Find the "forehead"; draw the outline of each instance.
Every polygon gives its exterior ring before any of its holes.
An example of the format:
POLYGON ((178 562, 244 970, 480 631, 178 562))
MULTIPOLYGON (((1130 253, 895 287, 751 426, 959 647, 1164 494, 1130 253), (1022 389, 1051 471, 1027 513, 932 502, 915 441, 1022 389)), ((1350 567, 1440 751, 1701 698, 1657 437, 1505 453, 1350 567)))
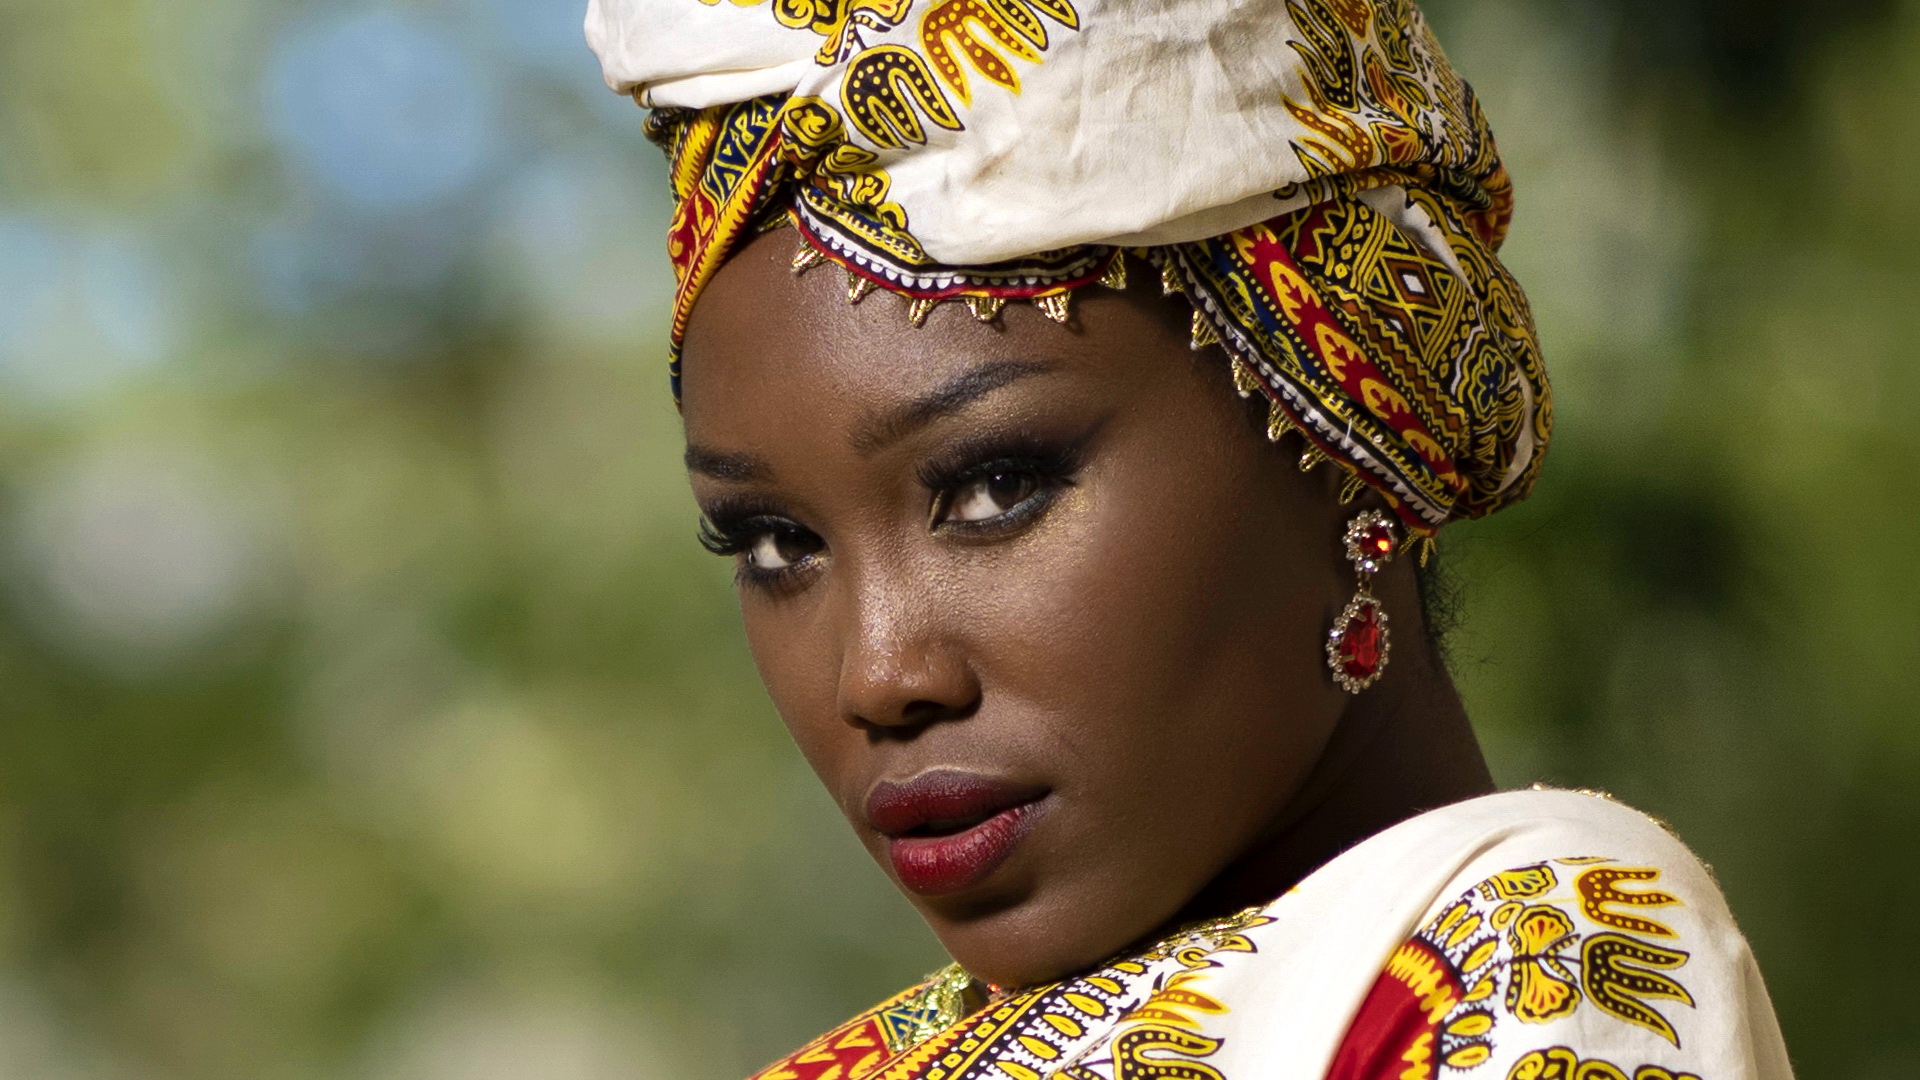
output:
POLYGON ((688 328, 683 369, 683 411, 690 437, 731 438, 742 428, 793 423, 840 426, 856 417, 925 396, 978 368, 1013 365, 1045 369, 1030 382, 1052 393, 1090 393, 1111 397, 1164 391, 1163 380, 1191 378, 1180 305, 1152 296, 1090 288, 1074 298, 1075 318, 1067 325, 1054 324, 1028 303, 1010 302, 993 323, 981 323, 958 301, 938 304, 918 328, 909 321, 906 299, 877 290, 855 304, 848 301, 846 275, 830 263, 796 275, 790 265, 801 239, 788 229, 761 236, 724 266, 696 305, 688 328))

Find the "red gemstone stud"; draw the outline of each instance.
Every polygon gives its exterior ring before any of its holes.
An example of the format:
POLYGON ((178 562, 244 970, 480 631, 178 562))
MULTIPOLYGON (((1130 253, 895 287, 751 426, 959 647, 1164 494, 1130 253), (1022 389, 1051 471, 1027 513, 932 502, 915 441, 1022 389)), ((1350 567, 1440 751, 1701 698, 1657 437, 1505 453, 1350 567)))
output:
POLYGON ((1391 560, 1397 552, 1398 544, 1392 523, 1380 511, 1368 510, 1355 517, 1347 527, 1344 540, 1346 557, 1362 575, 1370 576, 1391 560))
POLYGON ((1386 666, 1389 654, 1388 616, 1370 590, 1371 577, 1394 557, 1400 544, 1392 522, 1380 511, 1368 510, 1351 520, 1344 535, 1345 556, 1354 564, 1359 587, 1330 630, 1326 648, 1329 667, 1336 683, 1349 693, 1359 693, 1377 681, 1386 666))

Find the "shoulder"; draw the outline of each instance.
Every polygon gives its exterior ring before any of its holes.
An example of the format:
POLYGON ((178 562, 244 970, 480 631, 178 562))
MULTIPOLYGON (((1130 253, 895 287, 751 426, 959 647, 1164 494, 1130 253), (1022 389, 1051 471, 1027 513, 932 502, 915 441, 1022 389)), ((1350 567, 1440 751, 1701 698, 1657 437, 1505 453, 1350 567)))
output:
POLYGON ((1417 1063, 1415 1075, 1528 1080, 1782 1080, 1790 1075, 1763 985, 1752 957, 1707 867, 1662 823, 1610 799, 1578 792, 1535 790, 1489 796, 1435 812, 1427 827, 1474 839, 1412 934, 1395 948, 1356 1015, 1328 1076, 1332 1080, 1400 1076, 1417 1063))
POLYGON ((1583 879, 1598 882, 1618 872, 1619 864, 1636 863, 1694 897, 1687 905, 1692 916, 1729 924, 1731 917, 1709 867, 1663 822, 1602 793, 1536 788, 1490 795, 1434 811, 1424 817, 1445 820, 1447 828, 1476 834, 1477 842, 1454 866, 1450 889, 1443 889, 1434 910, 1444 905, 1449 893, 1476 890, 1483 885, 1496 891, 1512 881, 1504 875, 1520 867, 1541 867, 1536 876, 1582 880, 1581 866, 1614 865, 1614 871, 1599 871, 1583 879))

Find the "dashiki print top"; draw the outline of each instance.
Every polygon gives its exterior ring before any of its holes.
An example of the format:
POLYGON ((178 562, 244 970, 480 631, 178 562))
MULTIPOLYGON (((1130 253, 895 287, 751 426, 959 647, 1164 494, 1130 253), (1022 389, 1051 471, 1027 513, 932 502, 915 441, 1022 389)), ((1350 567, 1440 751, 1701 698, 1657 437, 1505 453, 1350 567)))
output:
POLYGON ((956 968, 884 1002, 757 1074, 752 1080, 1478 1080, 1791 1080, 1791 1071, 1760 973, 1707 868, 1660 824, 1601 795, 1538 789, 1487 796, 1417 816, 1350 849, 1271 904, 1195 927, 1073 978, 982 1003, 956 968))

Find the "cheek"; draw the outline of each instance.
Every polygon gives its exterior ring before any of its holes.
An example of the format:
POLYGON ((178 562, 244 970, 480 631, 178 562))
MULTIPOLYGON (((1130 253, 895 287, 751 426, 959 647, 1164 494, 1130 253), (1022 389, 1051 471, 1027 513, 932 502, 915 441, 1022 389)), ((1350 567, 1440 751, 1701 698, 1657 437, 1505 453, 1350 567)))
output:
POLYGON ((1285 807, 1331 733, 1343 702, 1325 674, 1321 649, 1334 583, 1328 555, 1274 493, 1255 486, 1262 473, 1250 463, 1203 464, 1228 471, 1208 477, 1185 467, 1151 468, 1085 485, 1060 528, 1034 546, 1019 587, 1007 587, 990 631, 989 685, 1028 702, 1034 714, 1051 718, 1049 736, 1079 775, 1069 779, 1106 820, 1126 819, 1172 843, 1208 838, 1188 854, 1205 868, 1223 861, 1285 807), (1177 781, 1169 762, 1207 760, 1206 784, 1177 781))
POLYGON ((1184 470, 1155 470, 1144 476, 1088 485, 1076 493, 1062 524, 1023 553, 1018 574, 1004 573, 990 619, 995 624, 982 641, 1011 643, 991 650, 1027 693, 1068 692, 1081 699, 1134 702, 1155 707, 1165 720, 1193 720, 1194 708, 1225 693, 1258 700, 1275 709, 1291 696, 1319 697, 1317 654, 1332 586, 1324 551, 1312 550, 1298 524, 1284 519, 1271 496, 1244 482, 1209 482, 1184 470))
POLYGON ((851 756, 859 750, 858 731, 838 719, 838 654, 832 636, 814 622, 819 617, 815 605, 806 602, 779 604, 744 595, 741 604, 745 635, 759 675, 771 701, 801 753, 837 801, 843 792, 839 777, 852 763, 851 756))

